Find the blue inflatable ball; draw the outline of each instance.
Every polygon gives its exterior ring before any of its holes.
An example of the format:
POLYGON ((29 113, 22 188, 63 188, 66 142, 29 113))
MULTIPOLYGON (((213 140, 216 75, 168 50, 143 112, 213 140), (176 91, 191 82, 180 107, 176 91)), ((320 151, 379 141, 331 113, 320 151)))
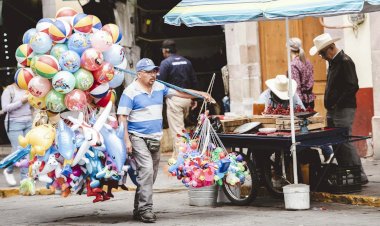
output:
POLYGON ((67 43, 69 50, 75 51, 77 53, 81 56, 83 52, 87 49, 91 47, 91 43, 89 37, 89 35, 82 33, 73 33, 75 34, 71 35, 67 43))
POLYGON ((30 45, 35 53, 42 54, 44 54, 48 52, 52 47, 52 41, 48 34, 47 34, 43 32, 37 32, 36 34, 32 36, 29 42, 30 45))
POLYGON ((22 40, 23 44, 29 44, 29 42, 32 36, 36 34, 37 32, 38 31, 34 28, 32 28, 28 30, 24 33, 22 40))
POLYGON ((123 84, 124 78, 124 73, 118 73, 116 74, 115 72, 113 79, 108 82, 111 89, 112 88, 116 88, 123 84))
POLYGON ((104 60, 112 64, 113 65, 117 65, 121 64, 125 57, 125 49, 121 46, 118 44, 113 44, 109 50, 103 52, 104 60))
POLYGON ((50 51, 50 55, 54 56, 57 59, 59 59, 62 53, 63 53, 69 50, 66 44, 55 44, 50 51))
POLYGON ((75 52, 71 50, 69 50, 63 53, 62 53, 59 59, 59 63, 62 69, 62 70, 71 72, 72 73, 76 72, 80 67, 80 56, 75 52))

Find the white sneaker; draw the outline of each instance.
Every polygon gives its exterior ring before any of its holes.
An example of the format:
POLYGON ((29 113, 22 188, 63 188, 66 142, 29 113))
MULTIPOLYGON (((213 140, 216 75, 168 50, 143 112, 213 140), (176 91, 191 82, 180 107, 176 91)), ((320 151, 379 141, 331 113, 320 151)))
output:
POLYGON ((10 186, 16 186, 17 183, 13 174, 14 173, 8 173, 7 170, 4 170, 3 173, 7 182, 10 186))

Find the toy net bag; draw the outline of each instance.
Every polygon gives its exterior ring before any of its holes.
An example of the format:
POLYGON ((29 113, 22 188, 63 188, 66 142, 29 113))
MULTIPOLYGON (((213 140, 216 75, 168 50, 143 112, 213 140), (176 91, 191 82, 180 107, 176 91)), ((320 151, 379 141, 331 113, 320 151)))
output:
POLYGON ((231 185, 238 183, 244 182, 244 177, 247 173, 243 164, 245 164, 241 155, 237 155, 234 153, 228 153, 226 149, 213 128, 210 121, 207 116, 203 115, 200 120, 200 122, 194 134, 185 133, 178 137, 176 144, 176 150, 172 153, 176 153, 168 160, 169 168, 169 172, 172 176, 176 176, 186 187, 192 187, 196 188, 213 185, 214 184, 223 185, 223 183, 227 183, 231 185))

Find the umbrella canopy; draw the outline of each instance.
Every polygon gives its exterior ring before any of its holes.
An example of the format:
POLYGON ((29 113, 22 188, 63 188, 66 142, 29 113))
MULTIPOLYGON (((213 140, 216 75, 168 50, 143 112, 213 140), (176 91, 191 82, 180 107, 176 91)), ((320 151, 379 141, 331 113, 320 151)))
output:
POLYGON ((164 16, 165 23, 178 26, 184 24, 189 27, 194 26, 204 26, 219 25, 231 23, 258 20, 271 20, 289 18, 300 18, 306 16, 330 16, 354 13, 362 13, 367 12, 380 11, 380 0, 292 0, 183 0, 164 16))

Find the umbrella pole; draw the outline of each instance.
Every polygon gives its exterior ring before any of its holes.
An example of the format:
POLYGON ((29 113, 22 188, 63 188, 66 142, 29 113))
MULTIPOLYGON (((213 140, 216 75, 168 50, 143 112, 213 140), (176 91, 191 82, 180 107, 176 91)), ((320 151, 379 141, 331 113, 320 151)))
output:
POLYGON ((293 168, 294 184, 298 184, 297 159, 296 152, 296 147, 295 143, 296 143, 295 137, 294 116, 294 107, 292 91, 292 85, 291 78, 292 80, 291 65, 291 53, 289 43, 290 34, 289 33, 289 19, 287 18, 285 19, 286 27, 286 38, 287 54, 288 70, 289 86, 288 93, 290 98, 289 99, 290 116, 291 122, 291 136, 292 142, 291 151, 293 163, 293 168))

